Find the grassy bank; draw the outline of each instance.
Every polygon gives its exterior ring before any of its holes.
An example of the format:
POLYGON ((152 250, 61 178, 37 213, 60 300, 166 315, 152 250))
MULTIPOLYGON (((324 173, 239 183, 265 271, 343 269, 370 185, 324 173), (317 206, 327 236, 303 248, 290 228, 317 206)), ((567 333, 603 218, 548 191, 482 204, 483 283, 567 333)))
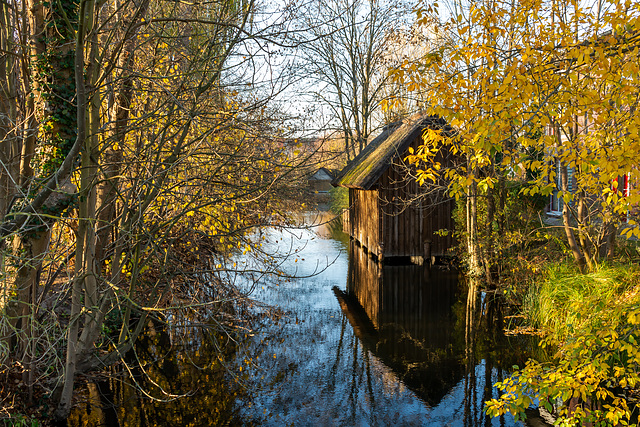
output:
POLYGON ((498 385, 505 393, 499 398, 487 403, 488 414, 498 415, 508 411, 523 417, 524 411, 534 400, 554 414, 562 425, 637 425, 640 390, 640 347, 637 341, 640 337, 640 261, 637 250, 632 244, 629 250, 621 250, 619 259, 588 274, 580 274, 574 264, 550 261, 555 257, 548 253, 545 260, 537 265, 534 273, 528 273, 522 283, 526 283, 525 290, 520 284, 522 311, 529 324, 541 331, 544 338, 541 344, 550 350, 550 360, 545 362, 530 360, 526 366, 498 385))
POLYGON ((581 275, 573 265, 565 263, 547 265, 543 270, 539 281, 532 284, 525 295, 523 303, 523 310, 532 325, 561 340, 565 339, 588 328, 601 326, 605 319, 610 320, 615 317, 619 321, 624 321, 619 317, 626 312, 631 311, 638 302, 638 291, 640 287, 640 270, 635 263, 622 263, 602 266, 595 272, 581 275))

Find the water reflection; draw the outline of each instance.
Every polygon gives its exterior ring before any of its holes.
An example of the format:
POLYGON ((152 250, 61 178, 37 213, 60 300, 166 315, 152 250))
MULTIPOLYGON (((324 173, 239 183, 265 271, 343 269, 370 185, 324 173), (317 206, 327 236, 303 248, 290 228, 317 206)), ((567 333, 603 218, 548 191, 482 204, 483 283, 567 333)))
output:
POLYGON ((259 362, 250 364, 243 374, 243 382, 252 391, 238 401, 243 421, 263 425, 419 425, 450 426, 518 425, 512 418, 490 419, 483 414, 484 401, 497 394, 491 385, 505 374, 502 368, 524 362, 526 355, 521 342, 509 341, 501 334, 501 309, 495 298, 486 295, 478 297, 474 289, 468 295, 466 285, 458 281, 458 274, 452 270, 414 266, 380 266, 357 247, 350 247, 350 257, 343 256, 344 246, 335 240, 320 238, 308 230, 292 237, 273 230, 268 240, 291 246, 291 239, 299 239, 305 246, 296 255, 306 262, 301 265, 293 261, 283 264, 283 271, 303 275, 329 259, 336 259, 315 277, 291 281, 284 285, 265 282, 256 296, 289 312, 291 321, 273 325, 266 325, 255 338, 244 343, 242 351, 248 356, 259 354, 259 362))
MULTIPOLYGON (((127 364, 121 364, 110 367, 104 374, 105 380, 87 383, 87 392, 79 397, 80 401, 73 410, 67 422, 67 426, 176 426, 208 426, 223 425, 236 420, 235 399, 240 390, 226 379, 225 356, 218 350, 219 344, 215 341, 226 338, 208 333, 200 333, 191 341, 198 344, 176 346, 177 342, 173 341, 165 325, 150 323, 146 333, 136 347, 136 351, 127 355, 127 364)), ((231 356, 233 345, 227 345, 227 357, 231 356)))
POLYGON ((348 240, 333 239, 336 229, 327 226, 321 231, 305 228, 298 230, 262 229, 260 235, 266 251, 292 251, 293 256, 278 258, 281 276, 263 276, 258 283, 247 280, 246 287, 254 289, 253 298, 279 308, 278 315, 266 318, 249 333, 238 336, 225 362, 220 360, 214 336, 188 339, 189 347, 180 349, 160 327, 151 332, 137 355, 143 368, 129 372, 120 367, 112 369, 110 380, 89 386, 89 399, 74 414, 68 425, 221 425, 373 426, 406 425, 460 426, 517 425, 511 418, 490 419, 482 414, 483 402, 496 394, 491 384, 503 378, 505 368, 525 360, 527 343, 506 339, 501 332, 501 307, 491 295, 479 294, 459 281, 456 271, 416 266, 379 266, 357 247, 349 247, 348 240), (166 400, 167 393, 191 395, 168 403, 150 399, 142 390, 161 390, 168 392, 153 395, 166 400), (176 351, 160 351, 172 346, 176 351))
POLYGON ((412 390, 430 406, 436 406, 447 393, 464 375, 464 368, 459 362, 459 337, 455 336, 456 317, 453 311, 458 283, 456 270, 432 269, 416 265, 380 265, 352 242, 350 254, 347 291, 334 290, 342 308, 362 342, 412 390))
POLYGON ((502 379, 505 367, 524 361, 526 342, 510 342, 502 335, 502 309, 494 295, 480 294, 472 283, 459 283, 458 274, 454 269, 413 265, 382 265, 368 256, 362 248, 351 242, 347 291, 333 288, 342 309, 363 345, 391 369, 397 378, 433 409, 423 423, 430 424, 475 426, 490 425, 514 425, 513 419, 491 419, 483 414, 483 402, 497 396, 492 384, 502 379))

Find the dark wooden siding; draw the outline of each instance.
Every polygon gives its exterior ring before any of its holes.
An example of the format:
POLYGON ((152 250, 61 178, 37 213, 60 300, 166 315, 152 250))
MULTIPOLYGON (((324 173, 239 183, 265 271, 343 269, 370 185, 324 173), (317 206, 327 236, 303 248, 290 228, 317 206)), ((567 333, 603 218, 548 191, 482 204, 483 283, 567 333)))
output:
MULTIPOLYGON (((434 191, 432 187, 418 185, 415 178, 415 168, 403 163, 409 152, 405 152, 400 155, 396 155, 393 163, 385 169, 370 190, 349 188, 350 204, 348 234, 380 259, 399 257, 419 257, 423 260, 433 256, 444 256, 455 243, 453 236, 454 225, 453 214, 455 203, 446 193, 444 184, 439 191, 434 191), (439 232, 446 231, 446 236, 439 232)), ((455 160, 443 147, 434 160, 445 168, 451 166, 455 160)), ((421 136, 417 136, 409 146, 415 150, 422 142, 421 136)))
MULTIPOLYGON (((440 256, 446 255, 448 249, 455 244, 452 234, 454 228, 453 211, 456 203, 443 191, 434 192, 430 188, 418 185, 415 179, 407 178, 408 166, 402 163, 405 154, 383 173, 379 181, 379 191, 382 225, 382 242, 385 257, 440 256), (437 234, 441 230, 448 230, 448 234, 444 236, 437 234)), ((436 160, 445 166, 449 160, 439 154, 436 160)), ((412 145, 415 149, 422 140, 418 139, 412 145)))
POLYGON ((410 200, 417 194, 418 188, 416 181, 403 179, 400 167, 392 166, 380 177, 380 189, 379 193, 382 221, 382 232, 385 257, 423 256, 423 211, 420 207, 420 202, 410 200))
POLYGON ((377 190, 363 190, 350 188, 349 191, 350 216, 349 225, 349 235, 355 239, 369 251, 379 257, 381 253, 380 241, 379 212, 379 199, 377 190))

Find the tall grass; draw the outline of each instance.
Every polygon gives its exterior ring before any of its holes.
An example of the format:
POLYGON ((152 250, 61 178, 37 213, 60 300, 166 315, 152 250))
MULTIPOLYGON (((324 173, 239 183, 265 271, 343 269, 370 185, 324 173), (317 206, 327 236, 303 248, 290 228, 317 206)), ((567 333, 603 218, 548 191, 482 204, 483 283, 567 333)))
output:
POLYGON ((349 193, 347 188, 343 187, 335 187, 330 190, 330 199, 329 203, 331 212, 335 214, 341 214, 342 210, 348 208, 349 204, 349 193))
POLYGON ((610 310, 613 306, 637 303, 640 286, 640 270, 637 265, 626 264, 603 266, 596 272, 582 275, 570 264, 553 264, 546 269, 539 282, 531 286, 525 297, 523 307, 532 325, 553 334, 560 339, 571 335, 576 331, 587 327, 597 327, 596 323, 605 316, 610 316, 611 312, 622 312, 618 310, 610 310))

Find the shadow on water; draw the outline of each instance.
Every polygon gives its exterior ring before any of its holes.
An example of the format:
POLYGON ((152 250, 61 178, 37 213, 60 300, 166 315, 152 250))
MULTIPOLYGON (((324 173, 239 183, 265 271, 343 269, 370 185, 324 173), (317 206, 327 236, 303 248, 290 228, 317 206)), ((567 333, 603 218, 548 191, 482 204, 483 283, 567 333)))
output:
POLYGON ((235 400, 240 390, 226 379, 225 359, 232 356, 232 349, 225 356, 218 351, 220 337, 215 337, 212 333, 191 332, 198 335, 187 340, 191 343, 185 345, 184 336, 178 341, 182 342, 178 347, 164 325, 150 323, 145 334, 136 346, 136 351, 127 355, 127 363, 114 366, 102 374, 104 379, 90 381, 67 421, 67 426, 203 426, 226 425, 236 420, 235 400))

